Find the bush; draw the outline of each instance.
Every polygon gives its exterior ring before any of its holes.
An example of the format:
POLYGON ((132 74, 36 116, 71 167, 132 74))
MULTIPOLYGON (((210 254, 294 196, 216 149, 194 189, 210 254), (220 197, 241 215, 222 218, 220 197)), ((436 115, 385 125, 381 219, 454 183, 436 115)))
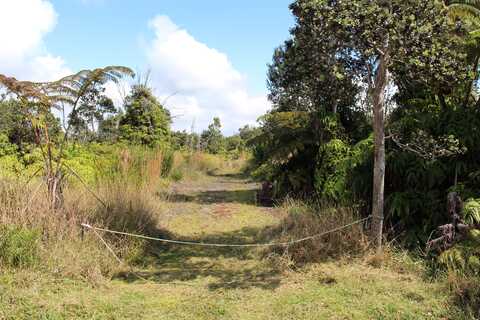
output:
POLYGON ((315 173, 315 182, 314 180, 315 189, 322 199, 335 200, 344 200, 350 198, 346 185, 348 165, 350 165, 349 157, 351 151, 349 145, 339 139, 334 139, 329 142, 321 146, 317 159, 317 167, 315 173))
MULTIPOLYGON (((104 202, 105 200, 106 206, 98 203, 90 221, 94 225, 112 230, 154 237, 168 238, 172 238, 172 235, 159 227, 159 218, 163 209, 163 203, 153 194, 146 189, 139 189, 134 186, 125 185, 120 180, 100 189, 99 193, 104 202)), ((118 235, 106 234, 105 238, 114 249, 119 256, 129 262, 137 264, 143 264, 150 256, 149 251, 158 243, 141 239, 118 235)), ((167 247, 162 244, 162 248, 167 247)))
POLYGON ((221 169, 226 169, 226 162, 224 156, 208 154, 200 152, 193 153, 181 152, 176 152, 174 155, 170 171, 170 178, 175 181, 178 181, 182 179, 196 180, 207 174, 211 174, 221 169))
POLYGON ((0 228, 0 262, 7 267, 14 267, 27 268, 35 265, 38 260, 40 232, 16 226, 4 226, 0 228))
POLYGON ((144 190, 139 190, 130 186, 118 182, 104 187, 100 191, 100 196, 106 204, 106 207, 99 203, 92 217, 93 222, 113 230, 146 234, 150 234, 155 233, 158 223, 156 211, 159 211, 153 198, 144 190))

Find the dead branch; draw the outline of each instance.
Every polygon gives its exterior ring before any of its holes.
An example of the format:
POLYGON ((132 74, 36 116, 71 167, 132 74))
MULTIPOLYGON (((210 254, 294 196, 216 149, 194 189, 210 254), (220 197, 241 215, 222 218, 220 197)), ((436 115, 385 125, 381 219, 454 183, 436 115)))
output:
POLYGON ((436 229, 440 232, 441 236, 426 243, 426 251, 436 250, 441 252, 449 249, 459 242, 465 239, 468 235, 469 231, 477 227, 466 224, 460 217, 460 214, 463 209, 463 202, 456 192, 452 192, 448 194, 447 201, 447 210, 452 220, 451 223, 440 226, 436 229))

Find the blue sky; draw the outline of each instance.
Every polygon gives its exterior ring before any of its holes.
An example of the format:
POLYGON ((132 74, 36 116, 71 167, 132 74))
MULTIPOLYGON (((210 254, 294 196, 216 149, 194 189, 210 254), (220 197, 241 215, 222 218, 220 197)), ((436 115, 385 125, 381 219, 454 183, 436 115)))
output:
POLYGON ((9 30, 16 30, 11 24, 21 24, 20 30, 6 36, 10 41, 10 49, 0 49, 0 72, 34 80, 49 80, 69 72, 112 64, 125 65, 144 72, 148 69, 152 72, 152 85, 160 100, 175 92, 175 96, 169 100, 167 105, 177 117, 173 127, 177 129, 187 129, 194 120, 198 131, 203 129, 214 116, 221 116, 225 133, 232 133, 244 123, 254 123, 257 117, 270 108, 266 98, 266 64, 270 62, 273 50, 287 38, 289 29, 294 23, 288 8, 290 0, 250 0, 246 1, 202 0, 0 0, 0 28, 2 18, 9 20, 9 30))
POLYGON ((247 1, 209 0, 82 0, 53 0, 52 3, 59 14, 57 27, 46 38, 46 44, 51 51, 65 58, 73 69, 98 66, 109 64, 123 64, 137 68, 144 68, 144 55, 141 49, 142 43, 152 38, 152 32, 148 27, 148 21, 158 15, 166 15, 178 26, 185 29, 195 38, 211 47, 226 53, 236 69, 247 74, 250 88, 254 94, 265 93, 265 81, 266 65, 271 59, 273 49, 288 37, 288 31, 293 22, 288 6, 291 0, 251 0, 247 1))

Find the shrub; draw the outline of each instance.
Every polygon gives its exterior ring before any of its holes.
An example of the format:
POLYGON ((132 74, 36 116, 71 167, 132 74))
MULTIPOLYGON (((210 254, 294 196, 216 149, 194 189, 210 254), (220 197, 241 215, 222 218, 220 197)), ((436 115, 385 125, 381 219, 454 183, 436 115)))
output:
POLYGON ((151 234, 155 232, 158 224, 156 212, 158 209, 154 199, 150 198, 148 193, 130 186, 125 185, 121 182, 115 182, 100 189, 100 196, 106 204, 106 207, 99 203, 96 208, 95 212, 92 217, 93 221, 103 226, 114 230, 121 231, 151 234))
MULTIPOLYGON (((90 218, 90 222, 98 226, 112 230, 155 237, 168 238, 173 238, 169 232, 159 228, 159 218, 163 209, 163 203, 158 199, 156 195, 145 189, 139 189, 134 186, 122 184, 122 180, 111 184, 100 189, 99 193, 104 202, 105 200, 106 206, 99 203, 90 218)), ((106 234, 105 238, 114 249, 119 256, 129 262, 137 264, 141 264, 148 260, 150 251, 156 243, 150 241, 124 236, 106 234)), ((166 248, 163 244, 161 248, 166 248)))
POLYGON ((170 150, 166 150, 164 153, 162 165, 161 176, 164 177, 168 177, 172 170, 174 163, 174 152, 170 150))
POLYGON ((7 267, 14 267, 27 268, 35 265, 39 257, 39 243, 40 235, 38 231, 15 226, 4 226, 0 228, 0 262, 7 267))
POLYGON ((213 174, 219 170, 225 170, 234 171, 239 168, 244 164, 244 160, 240 159, 234 162, 232 166, 227 166, 227 162, 225 156, 208 154, 200 152, 193 153, 181 152, 176 152, 173 157, 170 171, 170 178, 175 181, 179 179, 197 180, 198 179, 205 175, 213 174))
MULTIPOLYGON (((33 181, 29 187, 23 184, 10 182, 0 183, 0 221, 11 226, 8 233, 4 229, 0 229, 0 264, 13 267, 29 266, 38 260, 44 271, 66 277, 85 280, 92 284, 97 284, 104 279, 112 276, 121 267, 95 235, 88 231, 82 242, 80 235, 80 223, 85 222, 115 230, 158 236, 156 215, 160 209, 158 200, 150 193, 131 184, 126 184, 121 179, 114 182, 109 181, 104 186, 90 187, 109 207, 104 207, 81 187, 68 185, 64 192, 65 200, 63 208, 53 213, 46 198, 44 188, 40 188, 34 197, 36 185, 41 185, 33 181), (30 243, 40 239, 29 235, 28 230, 41 230, 42 240, 40 252, 40 242, 36 246, 30 243)), ((122 259, 140 261, 150 244, 145 241, 141 242, 123 237, 107 235, 105 239, 122 259), (131 252, 136 252, 137 257, 132 257, 131 252)), ((32 232, 35 236, 41 233, 32 232)))
POLYGON ((465 221, 468 224, 480 224, 480 199, 468 199, 465 203, 463 213, 465 221))
POLYGON ((346 186, 347 173, 348 165, 350 165, 350 161, 345 161, 345 159, 349 159, 350 149, 349 145, 339 139, 334 139, 329 142, 321 146, 317 159, 318 164, 315 173, 315 188, 317 192, 323 199, 334 200, 343 200, 350 196, 349 195, 346 186))

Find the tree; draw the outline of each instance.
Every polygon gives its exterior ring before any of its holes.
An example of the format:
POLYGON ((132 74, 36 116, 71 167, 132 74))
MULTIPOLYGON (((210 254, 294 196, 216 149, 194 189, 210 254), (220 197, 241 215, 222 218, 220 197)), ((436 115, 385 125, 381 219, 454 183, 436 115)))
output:
POLYGON ((119 127, 120 120, 122 119, 123 115, 120 111, 116 113, 108 115, 101 120, 98 126, 97 138, 101 141, 106 142, 114 142, 118 140, 120 136, 119 127))
MULTIPOLYGON (((24 109, 18 100, 13 99, 0 102, 0 134, 4 134, 8 138, 9 142, 17 146, 20 151, 24 151, 30 146, 35 144, 35 137, 31 123, 24 109)), ((50 112, 45 113, 45 120, 49 129, 49 136, 56 139, 60 136, 61 130, 59 120, 50 112)))
MULTIPOLYGON (((468 81, 465 91, 465 97, 462 104, 464 108, 467 107, 472 95, 472 91, 474 88, 474 84, 478 79, 478 70, 480 59, 480 1, 476 0, 447 0, 445 3, 449 14, 455 22, 461 21, 463 26, 465 26, 469 32, 467 36, 467 51, 469 60, 473 65, 473 69, 471 73, 470 81, 468 81)), ((480 99, 477 99, 477 107, 480 107, 480 99)))
POLYGON ((298 22, 293 31, 294 38, 287 43, 283 52, 276 52, 274 57, 275 65, 280 66, 270 73, 271 83, 288 82, 292 85, 276 85, 271 97, 274 104, 285 109, 297 105, 305 111, 315 110, 334 113, 340 109, 342 99, 355 97, 355 90, 349 93, 350 88, 357 88, 362 82, 368 87, 367 94, 373 110, 374 145, 373 194, 372 206, 373 232, 379 248, 381 248, 384 199, 385 163, 385 91, 390 80, 398 86, 410 85, 415 86, 429 85, 440 98, 452 91, 452 83, 463 83, 468 72, 464 64, 464 57, 459 49, 460 43, 455 35, 462 32, 448 21, 441 5, 433 0, 390 0, 374 1, 364 0, 344 1, 322 0, 297 0, 290 6, 298 22), (313 60, 323 67, 305 68, 305 61, 313 60), (341 89, 346 84, 347 92, 341 89), (281 62, 291 60, 287 65, 281 62), (312 80, 301 81, 305 77, 312 80), (315 89, 324 86, 325 90, 315 89), (281 97, 287 98, 283 103, 281 97))
POLYGON ((239 128, 238 132, 239 130, 238 134, 245 144, 256 136, 260 133, 260 128, 248 125, 243 126, 245 127, 239 128))
POLYGON ((121 137, 127 142, 152 146, 167 142, 170 137, 170 131, 171 117, 169 111, 162 106, 149 88, 144 84, 136 84, 132 89, 130 95, 126 97, 126 102, 124 107, 125 113, 120 122, 121 137))
POLYGON ((117 111, 112 100, 105 95, 105 88, 99 84, 93 86, 84 94, 80 100, 79 106, 75 112, 70 112, 69 119, 73 133, 78 140, 82 138, 85 141, 90 138, 98 138, 98 132, 106 116, 114 116, 117 111))
POLYGON ((212 122, 208 127, 208 129, 203 131, 200 138, 202 147, 204 149, 208 152, 213 154, 217 154, 223 151, 225 147, 224 142, 224 138, 221 132, 221 128, 222 126, 219 118, 215 117, 212 122))
POLYGON ((46 120, 52 109, 68 103, 71 107, 71 113, 75 114, 83 97, 93 88, 98 85, 103 85, 109 81, 118 82, 122 77, 135 75, 131 69, 120 66, 110 66, 91 70, 84 70, 52 82, 40 82, 20 81, 12 77, 8 77, 0 74, 0 82, 7 91, 7 95, 14 97, 20 104, 23 112, 30 122, 35 139, 36 145, 40 148, 44 163, 44 173, 51 205, 55 209, 62 205, 63 197, 61 184, 64 176, 64 151, 71 135, 71 123, 66 127, 62 138, 57 141, 50 136, 49 122, 46 120))

